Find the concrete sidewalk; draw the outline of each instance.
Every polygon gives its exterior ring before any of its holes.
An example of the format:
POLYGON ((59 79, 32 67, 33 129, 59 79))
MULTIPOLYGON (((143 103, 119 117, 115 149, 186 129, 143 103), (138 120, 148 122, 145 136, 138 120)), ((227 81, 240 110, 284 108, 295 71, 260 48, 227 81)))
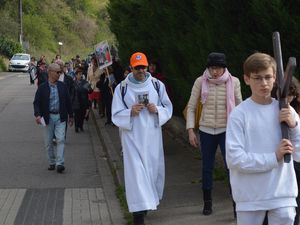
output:
MULTIPOLYGON (((187 136, 183 119, 174 117, 163 127, 165 157, 166 173, 166 181, 163 199, 157 211, 150 211, 145 219, 146 225, 209 225, 232 225, 236 223, 233 217, 232 203, 230 198, 228 184, 224 181, 214 181, 213 200, 213 214, 209 216, 202 215, 202 210, 203 204, 202 200, 201 179, 201 161, 199 151, 189 146, 187 142, 187 136)), ((118 128, 110 125, 104 126, 106 118, 101 118, 95 109, 93 112, 100 138, 104 144, 107 152, 111 168, 116 176, 116 181, 118 185, 124 186, 123 173, 123 168, 118 128)), ((221 167, 222 163, 218 163, 217 159, 217 166, 221 167)))

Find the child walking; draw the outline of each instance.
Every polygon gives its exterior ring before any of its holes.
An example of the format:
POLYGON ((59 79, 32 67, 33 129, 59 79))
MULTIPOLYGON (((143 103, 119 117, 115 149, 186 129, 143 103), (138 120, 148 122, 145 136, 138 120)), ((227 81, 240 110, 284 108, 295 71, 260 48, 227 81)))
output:
POLYGON ((254 53, 248 57, 244 63, 244 79, 246 84, 249 85, 252 93, 250 97, 236 107, 232 112, 229 118, 226 134, 226 158, 228 167, 230 171, 230 182, 234 201, 236 202, 237 220, 237 225, 262 225, 267 210, 269 224, 276 225, 293 225, 295 216, 295 212, 297 191, 297 183, 292 159, 290 163, 283 163, 283 156, 288 153, 292 154, 293 161, 300 161, 300 133, 299 118, 293 107, 279 109, 278 101, 271 97, 271 93, 276 77, 276 62, 271 56, 263 53, 254 53), (280 125, 284 121, 289 126, 290 140, 286 139, 282 139, 280 125))

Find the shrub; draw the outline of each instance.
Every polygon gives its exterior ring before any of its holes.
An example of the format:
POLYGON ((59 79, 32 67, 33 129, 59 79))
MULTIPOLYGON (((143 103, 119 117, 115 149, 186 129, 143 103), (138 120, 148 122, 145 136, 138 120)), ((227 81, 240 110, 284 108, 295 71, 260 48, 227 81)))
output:
POLYGON ((0 54, 5 56, 9 58, 10 58, 16 53, 20 53, 24 52, 24 50, 21 45, 21 44, 10 39, 4 36, 0 36, 0 54))
MULTIPOLYGON (((242 80, 242 65, 247 56, 256 51, 272 54, 272 34, 275 30, 280 32, 282 39, 282 50, 284 63, 290 55, 298 58, 300 54, 297 47, 300 33, 299 16, 300 1, 292 0, 288 1, 280 0, 273 1, 265 0, 251 0, 247 1, 237 0, 190 0, 186 1, 178 0, 168 1, 154 0, 150 1, 142 0, 109 0, 108 9, 110 17, 110 28, 117 38, 119 55, 124 64, 128 63, 130 55, 136 51, 143 51, 151 59, 156 59, 162 66, 163 72, 173 90, 174 113, 181 114, 188 98, 195 79, 202 74, 205 68, 207 55, 213 51, 218 51, 226 54, 229 71, 242 80)), ((242 91, 244 98, 249 96, 249 89, 242 81, 242 91)))
POLYGON ((6 71, 7 70, 4 59, 0 57, 0 71, 6 71))

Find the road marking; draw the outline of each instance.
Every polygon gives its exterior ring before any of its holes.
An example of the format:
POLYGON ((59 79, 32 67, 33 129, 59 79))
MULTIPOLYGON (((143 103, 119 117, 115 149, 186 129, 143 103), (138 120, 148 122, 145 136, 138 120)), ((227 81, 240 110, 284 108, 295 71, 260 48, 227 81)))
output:
POLYGON ((112 224, 108 207, 107 203, 104 196, 103 189, 101 188, 76 188, 72 189, 65 189, 64 201, 63 220, 63 225, 91 224, 104 225, 110 225, 112 224))
POLYGON ((91 225, 112 225, 111 217, 107 203, 104 195, 103 188, 72 188, 68 189, 58 188, 53 188, 51 189, 0 189, 0 225, 41 224, 84 225, 90 224, 91 225))
POLYGON ((19 74, 21 75, 17 75, 17 77, 21 78, 28 77, 30 75, 28 74, 19 74))
POLYGON ((10 225, 14 224, 14 222, 22 202, 26 192, 26 189, 0 189, 0 225, 10 225))
POLYGON ((59 225, 62 224, 63 199, 64 199, 64 188, 50 188, 48 189, 27 189, 21 205, 15 218, 14 223, 10 224, 19 225, 25 225, 30 224, 34 225, 51 224, 59 225))

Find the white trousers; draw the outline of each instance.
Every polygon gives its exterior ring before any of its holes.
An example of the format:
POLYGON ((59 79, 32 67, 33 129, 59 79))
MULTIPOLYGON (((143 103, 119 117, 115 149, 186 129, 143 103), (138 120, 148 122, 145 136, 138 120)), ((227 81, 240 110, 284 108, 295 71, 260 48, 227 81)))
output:
MULTIPOLYGON (((285 208, 281 208, 273 209, 268 211, 268 225, 293 225, 296 213, 295 211, 295 207, 283 207, 285 208)), ((261 210, 257 211, 237 211, 237 225, 262 225, 266 214, 266 210, 261 210)))

